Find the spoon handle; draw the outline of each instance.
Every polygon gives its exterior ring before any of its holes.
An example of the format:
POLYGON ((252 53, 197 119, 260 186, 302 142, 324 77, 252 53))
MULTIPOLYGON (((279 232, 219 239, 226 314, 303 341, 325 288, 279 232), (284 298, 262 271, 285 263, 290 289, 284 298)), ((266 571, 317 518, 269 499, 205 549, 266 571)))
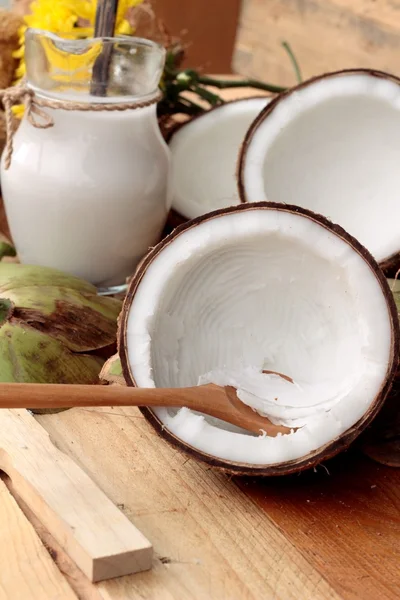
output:
POLYGON ((288 432, 288 428, 272 424, 267 418, 260 416, 238 399, 234 388, 216 386, 212 384, 200 386, 183 388, 141 388, 106 385, 3 383, 0 387, 0 408, 20 408, 45 409, 104 406, 142 406, 165 407, 187 407, 217 418, 256 433, 264 429, 270 436, 288 432))
POLYGON ((141 388, 107 385, 51 384, 26 383, 1 383, 0 388, 0 408, 30 408, 34 409, 103 406, 187 406, 198 410, 202 395, 198 388, 181 388, 177 389, 161 388, 141 388), (196 401, 196 396, 200 396, 200 401, 196 401))

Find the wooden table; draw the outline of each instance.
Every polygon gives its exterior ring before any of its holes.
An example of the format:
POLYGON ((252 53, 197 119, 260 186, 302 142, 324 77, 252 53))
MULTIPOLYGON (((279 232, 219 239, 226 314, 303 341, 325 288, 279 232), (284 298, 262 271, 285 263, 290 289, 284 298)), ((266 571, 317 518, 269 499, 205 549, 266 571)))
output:
POLYGON ((172 447, 157 436, 136 408, 102 409, 74 409, 62 413, 37 417, 58 447, 76 460, 104 491, 153 543, 156 557, 151 571, 94 585, 87 582, 35 519, 33 527, 10 495, 5 484, 0 482, 0 509, 1 513, 0 556, 2 571, 0 578, 0 599, 15 600, 80 598, 84 600, 133 600, 145 598, 150 600, 266 600, 277 598, 284 600, 351 599, 398 599, 400 586, 400 471, 377 465, 354 450, 310 472, 283 479, 259 480, 226 476, 216 472, 172 447))
POLYGON ((58 447, 72 457, 153 543, 156 556, 152 571, 93 585, 88 582, 25 506, 19 507, 9 491, 12 487, 9 481, 0 481, 0 564, 0 600, 137 600, 288 600, 359 599, 363 600, 398 599, 400 595, 400 471, 377 465, 353 450, 311 472, 283 479, 258 480, 226 476, 214 471, 161 440, 135 408, 75 409, 61 413, 36 417, 58 447))

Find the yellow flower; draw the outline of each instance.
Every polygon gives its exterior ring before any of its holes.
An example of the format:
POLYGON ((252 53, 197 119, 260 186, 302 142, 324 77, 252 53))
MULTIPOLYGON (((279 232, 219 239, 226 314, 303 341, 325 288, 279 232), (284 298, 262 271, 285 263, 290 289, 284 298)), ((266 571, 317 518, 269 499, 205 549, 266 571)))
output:
MULTIPOLYGON (((15 83, 19 82, 24 76, 26 72, 24 55, 26 50, 24 40, 25 32, 28 27, 46 30, 69 39, 78 39, 94 37, 94 28, 97 0, 34 0, 30 6, 30 14, 24 17, 24 25, 20 30, 19 48, 14 54, 15 58, 19 59, 19 63, 15 73, 15 83)), ((74 57, 55 49, 53 44, 46 40, 44 48, 50 63, 60 70, 70 70, 81 69, 81 78, 87 78, 88 70, 92 67, 94 59, 100 50, 100 45, 94 44, 85 54, 74 57)), ((119 0, 115 30, 115 35, 130 35, 134 32, 132 27, 126 19, 126 14, 129 9, 142 3, 144 0, 119 0)), ((21 114, 20 108, 16 107, 15 114, 21 114)))
POLYGON ((24 106, 23 104, 19 104, 12 107, 12 110, 15 117, 19 119, 22 119, 24 112, 24 106))

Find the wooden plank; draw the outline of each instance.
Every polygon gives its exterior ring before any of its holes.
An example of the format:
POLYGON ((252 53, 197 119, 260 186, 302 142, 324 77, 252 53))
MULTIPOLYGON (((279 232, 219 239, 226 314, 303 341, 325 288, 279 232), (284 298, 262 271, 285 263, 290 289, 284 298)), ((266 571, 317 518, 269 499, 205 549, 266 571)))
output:
POLYGON ((77 597, 55 565, 49 554, 37 536, 32 526, 21 511, 4 483, 0 479, 0 559, 1 569, 0 600, 77 600, 77 597))
POLYGON ((37 416, 38 420, 49 432, 56 445, 80 463, 82 467, 154 544, 157 558, 151 571, 98 584, 97 588, 106 600, 131 600, 141 597, 157 600, 200 600, 215 598, 219 600, 252 600, 280 598, 284 600, 339 598, 323 578, 272 523, 268 516, 240 491, 228 477, 210 470, 206 465, 198 463, 160 439, 135 408, 74 409, 58 414, 37 416))
POLYGON ((164 588, 166 598, 287 598, 303 599, 325 597, 371 600, 396 600, 400 586, 400 471, 377 465, 353 451, 341 456, 324 467, 297 476, 267 480, 228 478, 214 472, 166 444, 154 433, 136 409, 73 409, 65 413, 38 417, 60 446, 77 460, 154 542, 158 558, 151 573, 100 584, 99 591, 106 600, 129 599, 141 594, 156 599, 164 588), (99 453, 97 439, 102 439, 106 452, 99 453), (315 584, 315 570, 321 577, 315 584), (213 595, 207 596, 207 589, 213 589, 213 595))
POLYGON ((289 60, 281 45, 282 40, 288 41, 296 54, 305 78, 325 72, 344 68, 359 67, 382 69, 398 74, 400 70, 398 58, 400 50, 400 3, 389 0, 355 0, 351 3, 346 0, 244 0, 239 26, 233 64, 236 72, 256 77, 282 85, 293 85, 296 80, 289 60))
MULTIPOLYGON (((48 551, 54 563, 74 592, 79 600, 102 600, 102 599, 96 587, 82 572, 77 566, 73 560, 69 557, 47 529, 43 525, 38 518, 18 494, 11 479, 3 474, 2 478, 15 501, 29 522, 33 527, 38 537, 44 546, 48 551)), ((20 560, 19 554, 17 559, 20 560)))
POLYGON ((16 491, 91 581, 97 581, 151 568, 152 548, 148 541, 76 464, 52 444, 47 433, 26 410, 0 410, 0 466, 11 478, 16 491))
POLYGON ((359 598, 366 600, 384 599, 395 600, 399 598, 400 580, 400 471, 378 465, 353 451, 341 456, 327 464, 329 472, 324 467, 295 477, 278 479, 273 482, 237 479, 237 483, 245 493, 254 499, 284 533, 286 538, 304 553, 311 562, 325 577, 343 598, 351 600, 359 598))

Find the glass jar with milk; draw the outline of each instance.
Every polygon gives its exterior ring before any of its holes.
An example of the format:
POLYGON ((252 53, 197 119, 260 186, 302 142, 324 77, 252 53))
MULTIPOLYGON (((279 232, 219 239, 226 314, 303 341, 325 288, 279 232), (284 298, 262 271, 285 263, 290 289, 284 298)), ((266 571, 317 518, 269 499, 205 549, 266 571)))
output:
POLYGON ((51 33, 33 29, 26 32, 26 48, 27 86, 34 108, 28 116, 27 109, 13 140, 13 151, 9 168, 5 167, 3 154, 1 173, 1 187, 10 228, 21 262, 53 267, 86 279, 104 290, 112 290, 124 283, 148 249, 159 240, 169 209, 167 194, 169 162, 168 149, 159 130, 156 114, 159 81, 164 65, 165 51, 161 46, 148 40, 127 37, 74 40, 61 39, 51 33))

